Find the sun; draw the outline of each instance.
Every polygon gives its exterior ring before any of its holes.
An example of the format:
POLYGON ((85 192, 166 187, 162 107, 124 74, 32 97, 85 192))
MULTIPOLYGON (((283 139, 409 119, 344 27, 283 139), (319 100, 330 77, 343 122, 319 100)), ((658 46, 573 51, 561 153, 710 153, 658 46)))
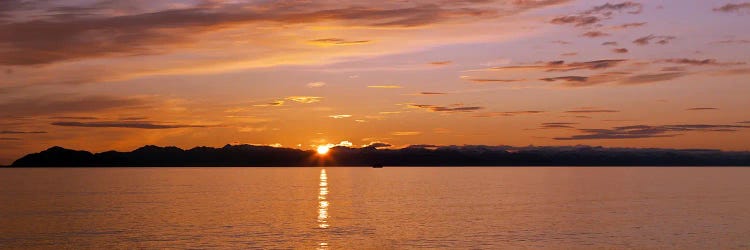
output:
POLYGON ((328 146, 322 145, 317 147, 317 153, 320 155, 324 155, 328 153, 330 149, 328 146))

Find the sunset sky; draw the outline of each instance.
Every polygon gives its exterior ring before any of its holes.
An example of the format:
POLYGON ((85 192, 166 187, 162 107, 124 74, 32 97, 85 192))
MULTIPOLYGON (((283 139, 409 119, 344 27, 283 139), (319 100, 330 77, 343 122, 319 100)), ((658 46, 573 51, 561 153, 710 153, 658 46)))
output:
POLYGON ((333 144, 358 147, 382 142, 397 148, 413 144, 450 145, 594 145, 620 147, 709 148, 750 151, 750 2, 741 0, 585 1, 560 0, 310 1, 286 1, 198 0, 191 1, 107 0, 1 0, 0 5, 0 164, 8 164, 18 157, 54 146, 93 151, 131 150, 147 144, 187 148, 231 144, 261 144, 314 150, 318 145, 333 144))

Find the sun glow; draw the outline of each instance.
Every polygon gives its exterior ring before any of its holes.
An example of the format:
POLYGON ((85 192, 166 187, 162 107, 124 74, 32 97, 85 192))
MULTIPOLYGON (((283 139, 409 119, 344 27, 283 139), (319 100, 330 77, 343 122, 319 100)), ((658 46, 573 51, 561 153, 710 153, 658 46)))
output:
POLYGON ((320 155, 324 155, 328 153, 330 149, 329 147, 325 145, 322 145, 317 147, 317 153, 320 155))

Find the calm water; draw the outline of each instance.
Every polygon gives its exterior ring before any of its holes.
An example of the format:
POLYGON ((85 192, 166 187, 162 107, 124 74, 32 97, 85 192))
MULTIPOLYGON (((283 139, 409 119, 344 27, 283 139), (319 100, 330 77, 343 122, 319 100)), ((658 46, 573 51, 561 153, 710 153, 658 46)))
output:
POLYGON ((750 249, 750 168, 386 168, 380 169, 362 168, 144 168, 84 169, 0 169, 0 249, 63 248, 235 248, 368 249, 421 248, 455 249, 460 248, 593 248, 750 249))

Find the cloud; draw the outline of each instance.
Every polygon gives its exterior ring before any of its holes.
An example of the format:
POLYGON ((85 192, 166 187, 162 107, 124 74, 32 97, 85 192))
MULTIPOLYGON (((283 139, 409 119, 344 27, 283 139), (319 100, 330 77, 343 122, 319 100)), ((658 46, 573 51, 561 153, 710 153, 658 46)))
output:
POLYGON ((467 76, 462 76, 461 78, 467 81, 473 82, 476 83, 507 83, 522 82, 527 80, 525 79, 501 79, 481 78, 471 78, 467 76))
POLYGON ((714 73, 713 75, 725 76, 740 75, 750 74, 750 68, 741 68, 739 69, 732 69, 719 71, 714 73))
POLYGON ((559 77, 543 78, 539 80, 551 82, 557 81, 574 82, 586 82, 588 79, 588 77, 578 76, 561 76, 563 77, 559 77))
POLYGON ((660 126, 640 125, 615 127, 610 129, 577 129, 584 134, 575 135, 568 137, 558 137, 553 139, 558 140, 587 140, 610 139, 630 139, 649 138, 672 137, 678 136, 682 132, 733 132, 741 129, 750 128, 750 126, 736 125, 717 125, 695 124, 682 124, 680 125, 658 125, 660 126))
POLYGON ((371 86, 367 86, 367 88, 372 88, 389 89, 399 89, 404 87, 397 85, 369 85, 371 86))
POLYGON ((746 11, 750 11, 750 2, 744 2, 746 3, 742 3, 732 4, 734 3, 727 4, 717 8, 714 8, 713 11, 720 12, 727 12, 725 13, 734 12, 738 12, 738 13, 744 10, 746 11))
POLYGON ((714 110, 718 110, 718 108, 710 107, 697 107, 695 108, 690 108, 686 110, 689 111, 703 111, 714 110))
POLYGON ((551 20, 550 23, 557 24, 573 24, 576 26, 585 26, 597 23, 602 20, 598 17, 594 16, 592 16, 591 16, 569 15, 571 16, 565 16, 557 17, 551 20))
POLYGON ((323 46, 340 45, 353 45, 370 43, 372 41, 368 40, 347 40, 339 38, 325 38, 321 39, 309 40, 310 43, 323 46))
POLYGON ((543 63, 527 65, 508 66, 500 67, 494 67, 490 70, 499 70, 522 69, 537 69, 544 70, 548 72, 563 72, 579 70, 600 70, 615 67, 622 63, 627 61, 627 59, 606 59, 604 60, 599 60, 579 62, 573 62, 567 63, 561 60, 557 61, 551 61, 543 63))
POLYGON ((50 125, 70 127, 80 127, 103 128, 122 128, 145 129, 163 129, 186 128, 199 128, 214 127, 216 126, 200 125, 169 124, 160 124, 148 122, 133 122, 111 121, 103 121, 99 122, 54 122, 50 125))
POLYGON ((606 72, 588 76, 576 75, 561 76, 542 78, 538 80, 549 82, 561 82, 566 87, 584 87, 609 83, 614 83, 622 85, 630 85, 651 83, 676 79, 685 76, 690 75, 686 72, 676 69, 681 71, 670 71, 663 73, 646 73, 634 75, 629 72, 606 72))
POLYGON ((629 1, 616 4, 605 3, 604 5, 596 6, 589 10, 583 13, 590 14, 602 14, 605 16, 611 16, 615 10, 619 12, 624 11, 630 14, 640 14, 643 8, 642 4, 629 1))
POLYGON ((618 43, 613 41, 609 41, 607 42, 603 42, 602 45, 605 46, 617 46, 618 44, 618 43))
POLYGON ((332 118, 337 119, 349 118, 353 116, 352 115, 344 114, 339 114, 337 115, 329 115, 328 117, 332 118))
POLYGON ((471 112, 483 109, 483 107, 473 106, 464 106, 461 104, 454 104, 450 106, 441 106, 421 104, 409 104, 409 107, 423 109, 433 112, 446 112, 450 113, 457 112, 471 112))
POLYGON ((607 83, 616 82, 631 74, 627 72, 605 72, 603 73, 597 74, 589 76, 578 76, 574 75, 543 78, 539 80, 550 82, 562 82, 563 86, 568 87, 584 87, 607 83))
MULTIPOLYGON (((513 0, 512 4, 522 9, 530 9, 541 8, 567 3, 571 1, 569 0, 513 0)), ((480 2, 483 0, 469 0, 472 1, 476 2, 480 2)))
MULTIPOLYGON (((260 104, 256 104, 252 106, 259 107, 274 107, 283 106, 285 102, 284 100, 276 100, 271 102, 260 104)), ((286 97, 289 98, 291 97, 286 97)))
POLYGON ((241 126, 243 127, 238 127, 237 131, 240 132, 246 133, 257 132, 262 132, 268 130, 268 127, 263 126, 261 127, 241 126))
POLYGON ((336 144, 330 143, 322 145, 313 145, 316 147, 320 146, 324 146, 329 148, 338 147, 352 147, 354 144, 352 142, 348 141, 344 140, 346 141, 342 141, 336 144))
POLYGON ((22 139, 19 138, 3 137, 0 137, 0 141, 18 141, 22 139))
MULTIPOLYGON (((182 1, 129 1, 95 0, 71 1, 23 0, 34 5, 22 11, 14 8, 4 19, 0 16, 0 66, 11 65, 12 76, 2 80, 21 86, 48 84, 86 84, 129 80, 157 75, 180 75, 211 74, 231 71, 291 65, 327 67, 334 64, 389 54, 406 53, 451 44, 499 41, 534 33, 539 29, 519 31, 536 19, 529 15, 519 15, 526 11, 571 1, 567 0, 507 1, 492 0, 438 1, 379 1, 363 3, 340 1, 236 1, 214 0, 182 1), (371 41, 365 45, 321 47, 310 45, 310 40, 320 40, 331 42, 371 41), (133 5, 126 10, 118 7, 123 5, 133 5)), ((422 63, 409 66, 426 70, 430 68, 422 63)), ((0 4, 5 8, 7 2, 21 0, 2 0, 0 4)), ((6 68, 0 68, 1 76, 6 68)), ((339 69, 343 71, 360 69, 339 69)))
POLYGON ((711 44, 750 44, 750 40, 740 39, 730 39, 728 40, 723 40, 714 42, 711 44))
POLYGON ((623 29, 634 28, 643 26, 647 24, 647 22, 637 22, 633 23, 628 23, 620 25, 609 27, 612 29, 617 29, 615 30, 623 29))
MULTIPOLYGON (((63 18, 55 18, 48 7, 41 3, 35 6, 36 19, 13 22, 0 23, 0 41, 4 41, 6 46, 0 52, 0 64, 9 65, 34 65, 88 58, 137 55, 159 54, 167 52, 169 47, 176 47, 195 43, 194 35, 250 24, 271 23, 278 25, 289 25, 325 22, 338 22, 352 26, 409 28, 462 19, 479 19, 497 17, 499 13, 496 9, 485 8, 459 7, 449 3, 440 6, 436 4, 425 4, 407 5, 395 8, 382 5, 364 6, 318 3, 300 3, 291 8, 288 4, 271 2, 248 4, 229 1, 175 7, 131 13, 119 12, 115 14, 87 15, 80 16, 73 12, 58 9, 54 12, 56 16, 67 15, 63 18), (63 50, 67 53, 56 53, 63 50)), ((324 38, 315 40, 324 43, 341 45, 362 43, 367 40, 346 40, 339 38, 324 38)))
POLYGON ((609 34, 604 32, 596 31, 590 31, 582 34, 581 36, 585 37, 594 38, 609 36, 611 35, 609 34))
POLYGON ((376 142, 371 142, 362 146, 364 148, 368 147, 373 148, 385 148, 394 146, 392 144, 383 142, 375 141, 376 142))
POLYGON ((643 8, 642 4, 628 1, 623 3, 613 4, 607 3, 603 5, 593 6, 595 7, 577 14, 557 17, 549 21, 554 24, 558 24, 562 25, 567 24, 571 24, 577 27, 583 26, 587 26, 599 23, 603 20, 611 19, 615 12, 619 13, 624 12, 630 14, 640 14, 643 8))
POLYGON ((0 130, 0 134, 44 134, 48 132, 42 131, 24 131, 6 130, 2 130, 1 132, 0 130))
POLYGON ((429 64, 435 66, 443 66, 448 65, 452 63, 452 61, 432 61, 434 62, 430 62, 429 64))
POLYGON ((576 52, 568 52, 570 53, 565 53, 559 54, 562 56, 575 56, 579 54, 576 52))
POLYGON ((541 128, 544 129, 551 129, 570 128, 574 128, 573 125, 577 125, 579 123, 563 122, 549 122, 547 123, 542 123, 541 128))
POLYGON ((659 62, 665 63, 680 64, 696 66, 721 66, 742 65, 746 63, 733 62, 735 63, 719 62, 715 59, 698 59, 678 58, 671 59, 667 59, 658 61, 659 62))
POLYGON ((668 73, 641 74, 628 77, 619 82, 621 84, 630 85, 650 83, 671 80, 676 79, 688 75, 686 72, 670 72, 668 73))
POLYGON ((623 54, 623 53, 627 53, 630 51, 626 48, 616 48, 611 50, 613 51, 611 52, 623 54))
POLYGON ((422 132, 414 131, 398 131, 396 132, 392 132, 391 135, 398 136, 411 136, 420 135, 421 133, 422 132))
POLYGON ((449 93, 439 92, 419 92, 418 95, 445 95, 449 93))
POLYGON ((319 81, 317 82, 311 82, 306 84, 307 87, 312 88, 316 88, 325 86, 327 84, 324 82, 319 81))
POLYGON ((131 121, 146 120, 149 118, 147 117, 121 117, 123 118, 119 118, 118 120, 125 121, 131 121))
POLYGON ((310 96, 290 96, 285 98, 287 100, 294 101, 294 102, 307 104, 320 102, 323 98, 324 97, 310 96))
POLYGON ((621 112, 617 110, 599 109, 582 109, 580 110, 572 110, 564 111, 564 113, 584 114, 601 113, 616 113, 621 112))
POLYGON ((92 95, 86 96, 57 94, 59 95, 48 95, 15 99, 11 99, 0 103, 0 113, 4 116, 27 116, 58 115, 68 113, 79 113, 94 112, 118 109, 138 109, 151 107, 153 102, 150 98, 140 97, 120 97, 100 95, 92 95))
POLYGON ((504 117, 508 117, 522 115, 538 114, 545 113, 545 111, 533 110, 526 110, 522 111, 516 111, 496 112, 492 112, 477 114, 473 116, 476 117, 497 117, 499 116, 504 117))
POLYGON ((657 44, 664 45, 668 44, 670 42, 675 39, 677 38, 673 36, 653 35, 649 35, 647 36, 641 37, 633 41, 633 43, 642 46, 648 45, 653 42, 657 44))

